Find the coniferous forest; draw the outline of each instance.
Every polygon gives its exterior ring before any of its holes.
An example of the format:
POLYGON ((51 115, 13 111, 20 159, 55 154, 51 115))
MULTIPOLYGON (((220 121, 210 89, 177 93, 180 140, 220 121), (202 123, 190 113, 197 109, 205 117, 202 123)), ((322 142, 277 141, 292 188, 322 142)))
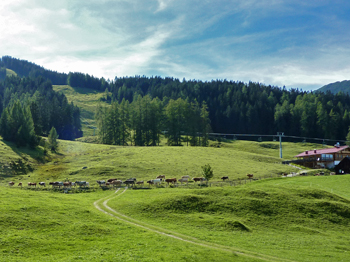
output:
MULTIPOLYGON (((100 106, 97 111, 97 119, 101 142, 111 144, 124 144, 128 142, 135 145, 157 145, 160 132, 164 132, 168 138, 168 144, 175 145, 182 143, 178 139, 180 133, 187 135, 192 145, 205 145, 206 138, 202 139, 203 134, 209 130, 215 133, 276 135, 277 132, 283 132, 287 135, 292 136, 313 137, 336 140, 345 140, 350 124, 350 99, 349 94, 325 92, 307 92, 297 89, 288 89, 252 82, 246 83, 238 81, 218 80, 207 81, 178 79, 170 77, 147 76, 117 77, 111 81, 81 73, 62 74, 50 71, 29 62, 8 57, 3 57, 0 63, 2 68, 8 68, 18 72, 23 72, 23 76, 31 76, 31 78, 6 80, 2 85, 0 110, 9 109, 14 104, 6 91, 10 81, 14 87, 21 81, 35 81, 32 75, 36 76, 42 70, 44 76, 53 82, 56 77, 61 80, 56 82, 68 84, 74 87, 81 87, 90 88, 101 92, 106 91, 104 101, 111 104, 110 109, 100 106), (177 119, 179 125, 171 125, 172 119, 177 119), (202 121, 209 124, 194 124, 202 121), (195 114, 197 121, 191 120, 195 114)), ((54 125, 61 138, 69 139, 80 136, 80 125, 77 120, 80 111, 72 105, 66 107, 61 104, 68 104, 63 96, 53 95, 57 101, 50 104, 59 104, 60 110, 46 110, 52 112, 42 117, 38 128, 37 121, 33 115, 34 126, 44 134, 48 133, 53 123, 49 122, 58 117, 58 122, 54 125), (73 112, 74 117, 70 118, 65 116, 66 111, 73 112)), ((22 94, 20 88, 15 92, 23 106, 22 94)), ((30 97, 35 97, 33 92, 30 97)))
POLYGON ((39 143, 38 136, 47 136, 53 126, 57 131, 59 138, 63 139, 72 140, 78 137, 82 136, 79 108, 68 102, 65 96, 54 91, 50 82, 42 77, 28 77, 22 78, 13 76, 11 77, 6 77, 4 81, 0 81, 0 111, 1 115, 0 122, 0 135, 6 140, 16 142, 18 146, 23 146, 27 145, 34 146, 39 143))

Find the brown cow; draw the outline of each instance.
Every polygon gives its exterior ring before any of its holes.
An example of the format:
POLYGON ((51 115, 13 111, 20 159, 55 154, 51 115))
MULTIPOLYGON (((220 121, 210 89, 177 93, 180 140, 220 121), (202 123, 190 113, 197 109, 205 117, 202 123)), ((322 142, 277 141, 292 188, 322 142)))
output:
POLYGON ((9 186, 13 186, 15 183, 12 181, 10 181, 9 184, 9 186))
POLYGON ((63 186, 66 187, 71 187, 72 186, 72 182, 63 182, 63 186))
POLYGON ((159 175, 155 178, 158 179, 165 179, 165 175, 159 175))
POLYGON ((108 179, 107 182, 111 182, 110 183, 116 180, 119 180, 116 178, 111 178, 113 179, 108 179))
POLYGON ((253 174, 247 174, 248 178, 251 179, 253 178, 253 174))
POLYGON ((149 185, 153 185, 154 184, 153 180, 150 180, 145 183, 148 183, 149 185))
POLYGON ((28 186, 32 186, 36 187, 37 183, 28 182, 28 186))
POLYGON ((124 182, 121 180, 114 180, 110 183, 114 186, 122 186, 120 185, 124 182))
POLYGON ((220 178, 224 181, 229 179, 229 177, 228 176, 224 176, 220 178))
POLYGON ((171 183, 175 184, 177 181, 177 179, 175 178, 168 178, 170 179, 165 179, 165 182, 169 184, 170 183, 171 183))
POLYGON ((19 182, 18 186, 22 187, 22 182, 19 182))
POLYGON ((144 181, 139 181, 135 183, 138 185, 143 185, 144 183, 144 181))

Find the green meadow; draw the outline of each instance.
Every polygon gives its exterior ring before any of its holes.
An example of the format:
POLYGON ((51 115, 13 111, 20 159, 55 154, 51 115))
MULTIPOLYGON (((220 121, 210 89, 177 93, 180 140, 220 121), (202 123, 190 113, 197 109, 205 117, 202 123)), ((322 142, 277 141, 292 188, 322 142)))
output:
POLYGON ((325 177, 303 177, 270 179, 258 181, 237 187, 210 188, 200 189, 164 189, 143 191, 135 190, 130 190, 108 202, 110 207, 142 224, 158 229, 193 237, 201 241, 227 247, 246 253, 262 254, 274 257, 296 261, 348 261, 350 249, 348 245, 349 241, 350 203, 348 189, 350 185, 350 180, 348 176, 327 176, 325 177))
MULTIPOLYGON (((319 170, 306 170, 296 166, 282 165, 279 156, 279 143, 274 141, 226 141, 220 144, 216 141, 210 141, 210 147, 188 147, 185 142, 181 147, 168 147, 164 137, 160 147, 124 147, 80 142, 97 140, 93 133, 95 108, 104 94, 81 88, 73 88, 69 86, 54 86, 55 90, 64 93, 69 100, 81 108, 84 137, 76 141, 59 141, 58 153, 48 152, 41 147, 35 149, 17 148, 14 144, 0 140, 0 261, 249 261, 348 261, 350 236, 349 232, 350 214, 350 179, 349 175, 339 176, 327 176, 317 177, 311 175, 319 170), (102 191, 95 181, 116 178, 123 180, 134 177, 138 180, 154 179, 159 175, 180 178, 185 175, 192 177, 201 176, 201 166, 210 164, 214 172, 213 183, 210 187, 200 186, 192 182, 187 186, 175 188, 165 185, 143 189, 114 189, 102 191), (61 191, 49 188, 27 188, 27 182, 65 181, 84 180, 90 182, 91 190, 65 194, 61 191), (280 173, 307 171, 310 176, 302 177, 282 178, 280 173), (236 181, 234 186, 219 182, 222 176, 229 176, 230 181, 236 181), (252 173, 257 180, 247 181, 247 173, 252 173), (9 180, 17 183, 12 188, 8 184, 9 180), (24 183, 22 189, 17 186, 18 182, 24 183)), ((283 142, 283 160, 289 160, 302 151, 324 147, 318 144, 283 142)))
MULTIPOLYGON (((59 152, 45 154, 43 149, 16 148, 13 144, 0 141, 1 166, 0 183, 0 261, 206 261, 348 261, 350 209, 349 176, 298 177, 283 178, 279 175, 283 172, 297 172, 301 169, 280 164, 278 142, 228 141, 219 147, 123 147, 59 140, 59 152), (252 173, 257 178, 272 174, 277 178, 269 178, 233 186, 224 183, 209 187, 200 187, 191 182, 189 187, 173 188, 166 186, 144 190, 100 190, 95 181, 115 177, 123 180, 132 177, 142 180, 154 178, 160 174, 179 178, 183 175, 199 176, 203 164, 210 164, 214 171, 213 181, 220 181, 220 176, 227 175, 232 180, 245 179, 247 173, 252 173), (27 189, 26 182, 39 182, 62 181, 66 180, 88 180, 95 190, 83 193, 65 194, 45 188, 27 189), (16 163, 19 172, 14 172, 10 163, 16 163), (17 182, 13 188, 8 186, 9 181, 17 182), (20 180, 24 185, 23 189, 16 186, 20 180)), ((311 148, 320 148, 319 144, 283 143, 283 159, 290 159, 298 153, 311 148)))
MULTIPOLYGON (((15 176, 12 180, 26 182, 36 182, 52 180, 68 180, 72 181, 81 180, 93 181, 106 179, 114 177, 124 180, 133 177, 142 180, 153 179, 160 175, 179 178, 184 175, 192 177, 201 176, 201 165, 210 164, 214 170, 214 176, 213 181, 220 181, 221 176, 227 176, 231 179, 245 179, 247 173, 252 173, 257 178, 271 175, 276 176, 284 172, 299 172, 297 168, 286 165, 282 165, 279 156, 278 142, 265 142, 235 141, 227 143, 222 143, 222 148, 210 147, 170 147, 166 146, 152 147, 126 147, 67 141, 59 140, 59 154, 49 154, 45 156, 41 156, 43 150, 39 148, 34 151, 27 150, 29 155, 26 159, 31 163, 34 170, 30 174, 15 176)), ((303 144, 283 143, 284 159, 292 159, 298 152, 318 146, 313 144, 303 144)), ((12 151, 4 142, 3 150, 12 151)), ((10 153, 14 158, 19 157, 17 152, 10 153)))

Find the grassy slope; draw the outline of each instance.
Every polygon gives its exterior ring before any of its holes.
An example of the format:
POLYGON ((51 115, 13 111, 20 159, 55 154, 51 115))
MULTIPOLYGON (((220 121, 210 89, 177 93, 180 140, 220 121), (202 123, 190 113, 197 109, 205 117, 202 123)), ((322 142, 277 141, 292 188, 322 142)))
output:
POLYGON ((348 176, 334 176, 332 177, 301 177, 289 179, 275 179, 256 182, 239 187, 211 188, 196 190, 178 189, 168 190, 164 189, 145 191, 129 191, 124 195, 109 202, 111 207, 134 218, 156 226, 179 232, 199 239, 223 245, 231 246, 265 254, 300 261, 347 261, 350 249, 347 244, 350 240, 349 234, 350 214, 350 201, 347 190, 350 185, 350 180, 348 176), (333 188, 330 192, 321 190, 319 188, 329 188, 330 183, 333 188))
POLYGON ((97 211, 92 204, 97 199, 106 196, 106 192, 97 192, 93 194, 78 194, 72 195, 33 191, 11 188, 1 188, 0 195, 1 202, 0 209, 0 261, 203 261, 207 259, 211 261, 258 261, 234 255, 213 250, 206 250, 141 229, 119 222, 97 211))
POLYGON ((10 69, 6 69, 6 76, 17 76, 17 75, 14 71, 10 69))
MULTIPOLYGON (((96 123, 94 117, 95 110, 100 98, 105 94, 100 92, 85 88, 73 88, 67 85, 53 85, 53 89, 58 92, 62 92, 67 98, 69 102, 73 102, 76 105, 81 109, 81 113, 82 127, 84 134, 84 136, 93 136, 93 131, 92 127, 96 127, 96 123)), ((101 103, 104 104, 106 103, 101 103)))
MULTIPOLYGON (((349 250, 345 243, 349 241, 347 226, 349 203, 331 194, 319 199, 308 196, 325 194, 311 190, 310 185, 332 191, 342 197, 348 197, 346 176, 264 180, 238 187, 198 189, 158 189, 146 191, 129 191, 118 200, 110 202, 111 206, 146 222, 167 228, 211 242, 232 246, 265 254, 305 261, 341 261, 349 250), (188 205, 193 212, 184 212, 183 207, 188 205), (332 217, 329 210, 337 210, 336 217, 332 217), (243 230, 245 225, 250 231, 243 230)), ((116 221, 94 209, 92 203, 96 200, 113 192, 98 192, 84 194, 66 195, 51 192, 23 190, 1 186, 0 194, 1 201, 0 210, 0 233, 0 257, 6 261, 19 260, 36 261, 39 253, 42 260, 54 261, 93 260, 102 259, 106 261, 121 260, 166 261, 202 261, 206 258, 212 261, 247 261, 244 257, 235 258, 232 254, 210 251, 163 237, 116 221), (158 256, 152 257, 156 249, 158 256)), ((238 141, 227 143, 221 148, 161 147, 121 147, 66 141, 60 141, 60 153, 52 156, 52 161, 44 165, 36 160, 42 157, 41 150, 18 149, 11 144, 0 143, 1 162, 6 163, 12 159, 27 159, 35 168, 35 172, 20 176, 16 179, 3 176, 3 185, 10 180, 28 182, 38 182, 42 180, 87 180, 94 184, 94 180, 115 177, 123 178, 136 177, 140 180, 154 177, 159 174, 178 177, 185 174, 198 175, 201 165, 209 163, 213 166, 216 181, 224 174, 233 178, 244 177, 247 172, 259 175, 276 172, 297 171, 290 167, 278 164, 278 143, 238 141)), ((284 143, 284 157, 288 159, 302 151, 320 146, 309 144, 298 144, 284 143)))
MULTIPOLYGON (((154 179, 157 175, 164 174, 168 177, 175 177, 179 178, 183 175, 200 176, 201 166, 209 163, 214 169, 214 180, 220 180, 221 176, 228 175, 231 179, 246 178, 246 173, 253 173, 256 177, 277 173, 299 171, 292 167, 280 164, 278 156, 278 142, 262 142, 236 141, 232 143, 226 143, 223 148, 181 147, 123 147, 67 141, 60 141, 59 148, 59 154, 50 156, 54 159, 46 164, 36 163, 34 172, 26 176, 20 176, 16 179, 25 182, 34 182, 70 179, 71 181, 82 180, 92 181, 100 179, 107 179, 113 177, 123 179, 135 177, 139 180, 154 179)), ((300 144, 284 143, 284 156, 288 159, 300 152, 317 146, 310 144, 300 144)), ((9 152, 13 149, 7 148, 9 152)))

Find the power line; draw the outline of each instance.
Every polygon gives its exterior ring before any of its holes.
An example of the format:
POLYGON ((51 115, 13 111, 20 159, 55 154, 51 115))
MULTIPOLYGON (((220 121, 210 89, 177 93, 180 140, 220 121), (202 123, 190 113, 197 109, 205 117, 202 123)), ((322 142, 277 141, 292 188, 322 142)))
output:
MULTIPOLYGON (((238 136, 245 137, 278 137, 278 133, 277 135, 269 135, 251 134, 234 134, 216 133, 209 133, 209 135, 220 136, 225 136, 240 137, 238 136)), ((283 135, 284 138, 290 138, 307 140, 324 141, 337 142, 341 142, 345 143, 350 141, 347 140, 337 140, 333 139, 317 138, 303 137, 297 136, 293 136, 283 135)))

